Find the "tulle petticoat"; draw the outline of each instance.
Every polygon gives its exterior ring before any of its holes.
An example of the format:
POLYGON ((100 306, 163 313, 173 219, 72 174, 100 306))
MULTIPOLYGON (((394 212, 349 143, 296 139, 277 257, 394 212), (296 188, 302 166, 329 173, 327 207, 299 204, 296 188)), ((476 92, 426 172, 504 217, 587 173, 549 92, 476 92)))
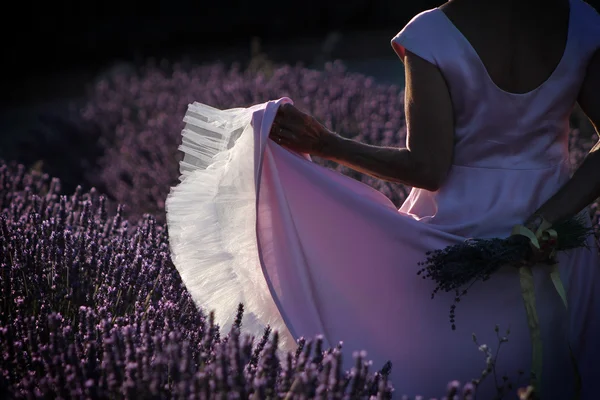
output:
POLYGON ((198 103, 190 104, 184 119, 183 141, 179 149, 185 155, 180 164, 180 184, 173 188, 166 202, 168 227, 173 261, 194 301, 207 314, 214 309, 216 323, 220 325, 222 334, 230 331, 239 302, 245 306, 242 333, 261 337, 267 324, 280 333, 280 351, 293 351, 297 346, 281 317, 267 286, 260 264, 256 233, 256 217, 255 146, 265 145, 255 141, 252 119, 255 111, 265 107, 261 104, 248 108, 220 110, 198 103))

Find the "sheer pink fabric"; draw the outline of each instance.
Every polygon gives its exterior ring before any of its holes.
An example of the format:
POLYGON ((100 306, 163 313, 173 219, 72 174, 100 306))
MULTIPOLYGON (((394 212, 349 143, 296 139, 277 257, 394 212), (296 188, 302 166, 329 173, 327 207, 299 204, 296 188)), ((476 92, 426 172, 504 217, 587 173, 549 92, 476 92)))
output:
MULTIPOLYGON (((388 360, 393 362, 392 379, 398 394, 440 396, 449 380, 459 379, 463 383, 479 377, 485 366, 485 357, 472 340, 472 334, 495 351, 499 344, 494 328, 498 323, 501 335, 510 327, 508 342, 501 345, 496 368, 499 386, 505 374, 515 386, 524 386, 531 363, 531 344, 517 271, 507 266, 488 281, 474 285, 457 308, 457 330, 451 331, 448 313, 454 295, 442 293, 431 299, 434 284, 416 275, 425 252, 461 242, 468 237, 505 237, 569 179, 568 144, 569 117, 591 55, 600 47, 600 17, 583 1, 572 0, 568 41, 563 59, 550 78, 536 89, 521 95, 504 92, 492 82, 472 47, 438 8, 418 14, 392 41, 398 53, 406 48, 440 67, 449 85, 456 113, 456 144, 454 164, 445 186, 436 193, 414 188, 399 211, 383 194, 359 182, 311 162, 310 157, 291 152, 268 139, 271 124, 282 99, 248 109, 219 111, 195 103, 187 114, 188 132, 199 124, 207 131, 221 129, 239 133, 222 140, 226 145, 212 149, 217 161, 207 167, 194 162, 191 155, 205 133, 198 133, 195 140, 185 133, 182 183, 174 188, 166 204, 174 261, 196 302, 203 308, 215 309, 223 327, 229 327, 238 300, 250 304, 244 330, 259 336, 267 323, 282 331, 283 349, 294 350, 293 339, 321 334, 330 347, 344 341, 346 369, 353 367, 352 351, 365 349, 375 371, 388 360), (203 115, 201 124, 188 118, 194 113, 203 115), (519 381, 518 370, 527 372, 519 381)), ((544 266, 534 268, 537 304, 544 348, 543 399, 571 399, 573 384, 567 342, 573 346, 583 380, 583 399, 594 399, 595 379, 599 378, 600 338, 600 262, 595 242, 589 239, 590 248, 560 254, 560 272, 568 294, 569 310, 567 314, 544 266)), ((487 376, 477 398, 490 399, 496 394, 494 376, 487 376)))

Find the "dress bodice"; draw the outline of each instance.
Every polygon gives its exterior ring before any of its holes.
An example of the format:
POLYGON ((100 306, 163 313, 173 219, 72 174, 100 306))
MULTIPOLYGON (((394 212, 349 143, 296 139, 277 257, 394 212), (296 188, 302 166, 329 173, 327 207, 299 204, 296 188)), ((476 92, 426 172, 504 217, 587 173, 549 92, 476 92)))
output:
POLYGON ((562 58, 548 79, 531 91, 521 94, 506 92, 493 82, 482 61, 472 45, 440 8, 430 9, 415 16, 392 40, 392 46, 402 59, 406 49, 437 66, 443 75, 448 86, 453 104, 455 125, 455 142, 453 163, 444 184, 436 193, 414 187, 399 211, 416 219, 435 225, 457 235, 495 237, 509 235, 513 225, 521 223, 558 190, 571 176, 568 145, 569 117, 575 104, 591 58, 600 47, 600 15, 589 5, 581 0, 570 0, 568 35, 562 58))
POLYGON ((569 117, 577 98, 589 61, 596 50, 600 48, 600 15, 588 4, 580 0, 570 0, 568 35, 563 56, 549 78, 536 88, 526 93, 517 94, 504 91, 493 82, 478 54, 466 38, 439 8, 424 11, 413 18, 398 35, 392 39, 393 48, 402 56, 407 49, 437 66, 443 74, 450 90, 455 116, 455 165, 488 168, 527 169, 546 168, 568 159, 568 145, 569 117))

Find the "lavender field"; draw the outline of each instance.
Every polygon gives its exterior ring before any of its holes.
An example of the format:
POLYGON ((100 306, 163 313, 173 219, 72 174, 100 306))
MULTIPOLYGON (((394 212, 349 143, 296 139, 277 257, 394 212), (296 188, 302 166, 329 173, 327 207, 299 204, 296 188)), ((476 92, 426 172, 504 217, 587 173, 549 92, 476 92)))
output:
MULTIPOLYGON (((247 337, 239 323, 229 332, 221 332, 213 322, 211 310, 199 310, 192 301, 170 259, 164 209, 167 194, 178 178, 179 146, 183 115, 189 102, 198 101, 219 108, 243 107, 286 96, 340 134, 373 144, 403 146, 406 132, 402 87, 377 84, 373 78, 347 71, 341 63, 329 63, 323 71, 265 63, 249 70, 219 64, 198 66, 149 62, 145 67, 112 75, 91 87, 83 104, 75 104, 71 118, 52 122, 53 135, 64 135, 64 154, 45 154, 41 164, 24 166, 10 160, 0 162, 0 397, 20 399, 72 398, 101 399, 207 399, 211 398, 294 399, 323 398, 401 398, 402 390, 386 379, 391 365, 375 366, 368 363, 368 349, 324 348, 319 337, 300 339, 297 351, 283 359, 277 357, 278 333, 267 330, 262 338, 247 337), (349 371, 341 370, 341 358, 356 357, 356 367, 349 371), (75 192, 61 189, 61 179, 80 183, 75 192), (49 177, 48 170, 62 171, 61 177, 49 177)), ((375 187, 399 205, 408 193, 408 187, 379 181, 322 160, 315 160, 375 187)), ((439 382, 440 398, 472 399, 477 385, 470 382, 439 382)), ((573 128, 570 137, 572 164, 579 165, 596 140, 573 128)), ((600 215, 597 202, 590 210, 597 226, 600 215)), ((231 311, 241 321, 243 306, 231 311)))

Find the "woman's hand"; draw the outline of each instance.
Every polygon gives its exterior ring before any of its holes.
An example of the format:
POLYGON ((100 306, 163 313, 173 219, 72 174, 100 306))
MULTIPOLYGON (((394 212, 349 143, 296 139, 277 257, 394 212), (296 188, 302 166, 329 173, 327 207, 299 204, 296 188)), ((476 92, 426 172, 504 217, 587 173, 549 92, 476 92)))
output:
POLYGON ((270 138, 277 143, 294 151, 324 157, 327 152, 327 148, 338 135, 330 131, 313 117, 299 110, 289 103, 281 106, 279 108, 270 132, 270 138))

